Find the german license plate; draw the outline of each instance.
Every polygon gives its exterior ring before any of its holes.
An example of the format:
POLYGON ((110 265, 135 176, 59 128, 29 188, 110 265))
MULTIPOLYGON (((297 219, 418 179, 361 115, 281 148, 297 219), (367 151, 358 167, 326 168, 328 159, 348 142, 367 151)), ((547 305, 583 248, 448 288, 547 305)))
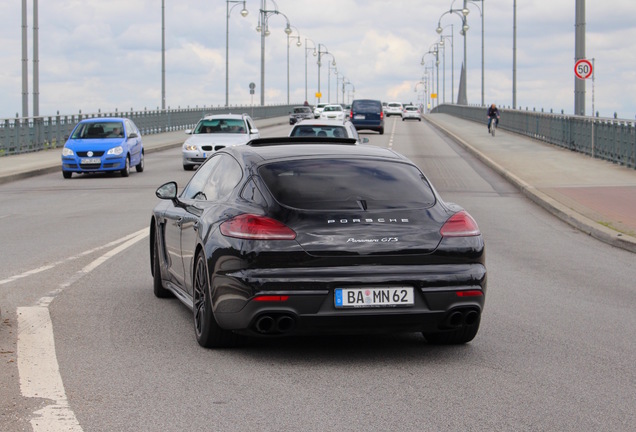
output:
POLYGON ((362 288, 339 288, 335 290, 335 306, 338 308, 357 308, 380 307, 412 306, 414 303, 414 294, 413 287, 364 287, 362 288))
POLYGON ((100 164, 101 162, 102 161, 98 158, 84 158, 82 159, 81 160, 81 164, 100 164))
POLYGON ((365 115, 363 115, 357 114, 359 115, 355 115, 354 118, 355 119, 359 120, 363 120, 365 119, 365 115))

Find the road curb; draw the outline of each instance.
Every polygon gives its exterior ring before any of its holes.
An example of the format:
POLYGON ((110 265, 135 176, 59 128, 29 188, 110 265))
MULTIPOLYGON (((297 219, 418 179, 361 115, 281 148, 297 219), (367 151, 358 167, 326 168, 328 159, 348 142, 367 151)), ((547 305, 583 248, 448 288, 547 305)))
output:
POLYGON ((423 116, 424 120, 468 151, 519 189, 525 196, 563 221, 596 239, 612 246, 636 253, 636 240, 626 235, 610 229, 588 218, 560 203, 521 179, 511 172, 494 161, 463 139, 433 120, 428 116, 423 116))

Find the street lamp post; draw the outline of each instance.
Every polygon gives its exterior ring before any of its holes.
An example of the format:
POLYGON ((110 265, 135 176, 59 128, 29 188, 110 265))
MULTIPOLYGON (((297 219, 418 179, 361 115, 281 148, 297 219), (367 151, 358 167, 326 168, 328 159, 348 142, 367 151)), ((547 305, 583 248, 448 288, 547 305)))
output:
MULTIPOLYGON (((421 81, 420 81, 415 84, 414 91, 417 95, 417 89, 418 85, 423 84, 424 88, 421 98, 419 94, 418 95, 418 101, 420 101, 420 106, 425 107, 426 98, 425 100, 427 82, 426 81, 427 77, 423 76, 421 81)), ((424 113, 426 113, 426 110, 424 110, 424 113)))
POLYGON ((288 106, 290 103, 290 73, 289 68, 290 64, 289 57, 289 48, 290 44, 289 43, 290 37, 298 39, 297 40, 296 44, 299 48, 302 44, 300 41, 300 36, 297 28, 293 26, 292 27, 296 30, 297 36, 290 36, 291 32, 287 34, 287 102, 288 106))
MULTIPOLYGON (((355 85, 348 80, 344 83, 343 84, 343 93, 346 85, 350 85, 352 88, 352 100, 356 99, 355 98, 355 85)), ((346 103, 348 104, 349 102, 349 98, 348 98, 346 103)), ((343 95, 343 100, 344 98, 344 94, 343 95)))
POLYGON ((431 52, 430 47, 429 48, 429 53, 433 54, 435 57, 435 64, 436 70, 435 68, 436 80, 436 90, 435 105, 439 107, 439 51, 439 43, 435 43, 432 45, 433 49, 431 52))
POLYGON ((439 35, 444 31, 441 25, 441 21, 444 16, 448 14, 457 14, 462 20, 462 26, 460 33, 464 39, 464 48, 463 59, 462 76, 460 79, 460 93, 457 101, 461 104, 467 104, 466 90, 467 64, 467 51, 466 34, 469 28, 466 18, 470 11, 465 7, 461 9, 453 9, 451 3, 451 9, 443 13, 438 21, 438 26, 436 30, 439 35))
POLYGON ((282 15, 286 20, 287 26, 286 24, 285 32, 288 36, 292 32, 289 20, 287 16, 278 10, 278 7, 275 1, 274 2, 276 9, 272 10, 266 10, 266 0, 261 0, 261 7, 259 11, 259 22, 256 31, 261 33, 261 99, 260 97, 261 106, 264 106, 265 102, 265 37, 270 34, 268 27, 268 19, 270 15, 282 15))
POLYGON ((328 63, 328 91, 327 95, 328 99, 328 103, 331 103, 330 96, 330 78, 332 69, 336 71, 337 73, 337 68, 335 67, 336 63, 335 58, 331 53, 326 53, 328 54, 332 57, 333 61, 332 63, 328 63))
POLYGON ((161 107, 165 112, 166 106, 166 96, 165 73, 165 0, 162 0, 162 26, 161 24, 162 32, 162 44, 161 67, 161 81, 162 85, 161 102, 161 107))
MULTIPOLYGON (((322 54, 328 54, 332 56, 333 60, 333 65, 335 66, 336 64, 335 59, 326 46, 319 43, 317 53, 318 51, 317 67, 318 65, 318 86, 317 93, 321 95, 320 77, 321 59, 322 54), (321 50, 321 47, 325 48, 325 51, 321 50)), ((318 99, 317 103, 320 103, 321 97, 318 97, 318 99)))
POLYGON ((305 39, 305 102, 308 102, 308 85, 307 54, 308 50, 313 50, 313 55, 317 57, 316 45, 314 41, 310 39, 306 38, 305 39), (307 46, 307 42, 309 41, 313 44, 313 48, 308 48, 307 46))
MULTIPOLYGON (((422 57, 421 61, 421 65, 424 66, 426 65, 425 59, 427 55, 434 55, 436 64, 437 65, 439 64, 438 55, 438 51, 433 51, 429 49, 429 51, 425 53, 422 57)), ((433 68, 433 66, 430 66, 431 72, 432 75, 434 73, 433 68)), ((430 67, 425 67, 425 70, 429 68, 430 67)), ((438 84, 439 83, 439 79, 437 79, 438 84)), ((430 95, 430 91, 428 94, 430 95)))
POLYGON ((484 92, 484 15, 485 7, 484 0, 464 0, 464 8, 467 9, 468 2, 477 7, 480 13, 481 21, 481 105, 485 107, 484 92), (480 8, 477 4, 479 1, 482 5, 480 8))
POLYGON ((445 68, 446 48, 445 41, 450 39, 451 47, 451 88, 452 92, 451 101, 454 101, 454 43, 453 26, 451 23, 451 32, 450 36, 440 34, 440 40, 439 45, 443 48, 444 52, 443 57, 443 102, 446 103, 445 96, 445 90, 446 86, 445 81, 445 68))
POLYGON ((226 79, 225 85, 226 89, 225 94, 225 106, 228 107, 229 105, 229 19, 231 12, 238 4, 242 4, 243 8, 240 13, 241 13, 242 17, 246 17, 248 15, 248 11, 245 6, 245 0, 226 0, 226 79), (230 3, 233 3, 233 5, 230 9, 230 3))

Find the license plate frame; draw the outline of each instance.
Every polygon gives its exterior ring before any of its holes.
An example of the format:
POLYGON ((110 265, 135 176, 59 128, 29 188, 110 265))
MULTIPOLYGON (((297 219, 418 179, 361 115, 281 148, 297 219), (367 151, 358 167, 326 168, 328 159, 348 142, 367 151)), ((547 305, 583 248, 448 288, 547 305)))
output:
POLYGON ((101 164, 101 159, 99 158, 83 158, 82 160, 81 158, 80 164, 84 165, 93 164, 101 164))
POLYGON ((376 287, 358 287, 336 288, 334 291, 334 306, 338 309, 373 308, 384 308, 411 307, 415 305, 414 288, 411 286, 386 286, 376 287))
POLYGON ((354 114, 354 119, 357 120, 365 120, 366 118, 366 116, 361 114, 356 114, 355 116, 354 114))

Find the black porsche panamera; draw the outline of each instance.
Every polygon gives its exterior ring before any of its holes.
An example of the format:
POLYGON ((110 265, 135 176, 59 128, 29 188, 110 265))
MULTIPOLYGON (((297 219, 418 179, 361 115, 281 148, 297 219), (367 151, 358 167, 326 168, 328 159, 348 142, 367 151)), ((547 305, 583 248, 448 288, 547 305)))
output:
POLYGON ((150 224, 150 257, 156 297, 175 296, 192 310, 197 343, 205 347, 232 346, 240 335, 278 336, 307 333, 421 332, 430 344, 462 344, 471 341, 478 331, 485 300, 487 282, 484 241, 475 220, 459 205, 444 202, 424 175, 410 160, 394 151, 379 147, 354 145, 355 140, 310 138, 269 138, 218 151, 199 168, 180 194, 174 181, 162 185, 156 193, 161 200, 153 211, 150 224))

